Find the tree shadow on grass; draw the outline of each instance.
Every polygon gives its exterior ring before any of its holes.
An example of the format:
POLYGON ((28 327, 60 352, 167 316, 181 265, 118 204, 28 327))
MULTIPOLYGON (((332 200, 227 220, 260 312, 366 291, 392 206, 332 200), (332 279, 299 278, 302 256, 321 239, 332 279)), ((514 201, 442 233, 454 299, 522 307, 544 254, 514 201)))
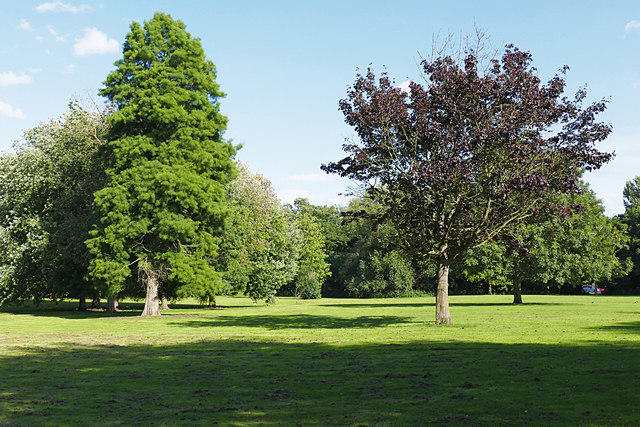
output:
MULTIPOLYGON (((144 302, 125 302, 119 304, 118 311, 114 312, 108 312, 104 309, 97 309, 77 310, 77 303, 67 302, 56 303, 47 302, 39 306, 28 304, 13 306, 0 307, 0 313, 25 314, 41 317, 54 317, 68 319, 83 319, 107 317, 136 317, 141 315, 144 306, 144 302)), ((205 310, 218 310, 227 308, 229 307, 221 306, 210 307, 205 305, 189 304, 170 304, 171 310, 186 310, 190 309, 205 310)), ((169 310, 161 313, 168 316, 173 315, 173 311, 169 310)), ((245 308, 245 306, 233 306, 234 309, 245 308)), ((252 307, 247 304, 246 308, 252 307)), ((104 308, 107 303, 103 303, 104 308)))
MULTIPOLYGON (((366 303, 356 302, 352 304, 348 303, 332 303, 320 304, 318 306, 351 308, 370 308, 393 307, 399 308, 406 307, 431 307, 435 305, 435 300, 423 303, 417 303, 413 302, 409 303, 396 302, 390 303, 386 301, 382 301, 379 303, 366 303)), ((510 302, 486 303, 480 303, 460 302, 450 301, 449 306, 470 307, 490 307, 495 306, 499 307, 518 306, 543 306, 566 305, 576 305, 571 303, 534 302, 530 303, 525 302, 521 305, 517 305, 510 302)))
POLYGON ((640 392, 640 360, 637 356, 639 347, 606 342, 583 346, 561 345, 470 343, 422 341, 400 344, 333 345, 324 343, 291 343, 224 339, 180 344, 85 346, 69 344, 51 348, 8 348, 0 358, 0 425, 89 424, 98 420, 103 425, 214 425, 429 425, 638 425, 640 418, 636 400, 640 392))
POLYGON ((515 304, 511 302, 497 303, 478 303, 460 302, 450 301, 450 306, 469 307, 512 307, 535 306, 561 306, 578 305, 574 303, 565 303, 543 302, 527 302, 525 299, 522 304, 515 304))
POLYGON ((79 311, 76 307, 68 304, 61 304, 56 306, 40 306, 28 305, 4 307, 0 310, 1 313, 5 313, 27 315, 42 317, 54 317, 68 319, 82 319, 106 317, 116 317, 139 316, 143 310, 141 305, 139 309, 136 307, 126 307, 114 313, 103 310, 91 309, 79 311))
POLYGON ((182 320, 169 322, 169 324, 187 327, 247 327, 264 328, 272 330, 293 329, 316 329, 373 328, 385 327, 398 324, 415 323, 411 318, 394 316, 363 316, 351 318, 344 318, 329 316, 297 314, 298 315, 258 315, 241 317, 235 316, 218 316, 201 320, 182 320))
POLYGON ((621 322, 594 327, 588 329, 595 330, 604 330, 613 332, 617 333, 621 333, 640 334, 640 321, 632 321, 628 322, 621 322))

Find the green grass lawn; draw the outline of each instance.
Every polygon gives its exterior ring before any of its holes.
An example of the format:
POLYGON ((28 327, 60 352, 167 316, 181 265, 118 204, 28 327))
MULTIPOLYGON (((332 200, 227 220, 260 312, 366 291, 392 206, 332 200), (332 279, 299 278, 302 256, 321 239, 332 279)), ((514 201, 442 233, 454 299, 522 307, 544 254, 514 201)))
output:
POLYGON ((0 310, 0 425, 322 425, 380 426, 384 425, 640 425, 640 297, 574 296, 525 296, 523 306, 512 306, 510 296, 451 296, 452 326, 434 326, 434 298, 358 300, 354 299, 303 301, 283 297, 276 305, 254 304, 243 298, 218 298, 222 308, 210 309, 179 305, 159 318, 139 318, 141 304, 122 303, 122 313, 76 312, 74 303, 0 310))

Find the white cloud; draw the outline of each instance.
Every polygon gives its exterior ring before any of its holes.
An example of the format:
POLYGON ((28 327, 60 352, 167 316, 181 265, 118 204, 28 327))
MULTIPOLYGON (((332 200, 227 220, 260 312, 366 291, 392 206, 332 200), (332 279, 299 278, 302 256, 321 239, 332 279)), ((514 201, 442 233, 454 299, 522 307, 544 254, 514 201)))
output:
POLYGON ((410 88, 409 86, 412 81, 410 80, 408 80, 403 82, 396 86, 404 92, 408 94, 410 94, 410 88))
POLYGON ((90 9, 90 5, 83 4, 75 6, 71 4, 62 2, 61 0, 57 0, 52 2, 46 2, 39 5, 34 9, 38 12, 64 12, 77 13, 85 11, 90 9))
POLYGON ((634 30, 640 30, 640 20, 632 20, 625 25, 625 33, 628 33, 634 30))
POLYGON ((632 84, 632 86, 635 90, 636 89, 640 88, 640 82, 636 82, 632 84))
POLYGON ((26 84, 31 81, 31 77, 24 73, 16 74, 12 71, 0 73, 0 87, 14 86, 15 85, 26 84))
POLYGON ((58 33, 52 26, 48 25, 47 28, 50 34, 54 37, 57 42, 64 42, 65 40, 66 39, 62 36, 58 34, 58 33))
POLYGON ((22 19, 20 22, 19 28, 26 31, 32 31, 32 29, 31 25, 26 19, 22 19))
POLYGON ((330 180, 330 176, 325 173, 312 173, 310 174, 298 174, 290 176, 289 179, 293 181, 302 182, 314 182, 318 183, 322 182, 326 182, 330 180))
POLYGON ((76 68, 75 64, 68 64, 70 65, 66 65, 63 71, 63 74, 68 74, 66 75, 73 74, 74 74, 76 70, 76 68))
POLYGON ((11 118, 15 118, 24 119, 25 117, 21 109, 12 107, 12 106, 4 102, 0 101, 0 116, 3 116, 11 118))
POLYGON ((118 52, 120 45, 115 39, 109 39, 107 35, 96 28, 84 28, 84 37, 75 39, 76 43, 74 45, 74 54, 77 56, 83 56, 95 54, 105 54, 118 52))
POLYGON ((39 35, 35 37, 35 41, 36 40, 40 42, 43 41, 43 37, 39 35))

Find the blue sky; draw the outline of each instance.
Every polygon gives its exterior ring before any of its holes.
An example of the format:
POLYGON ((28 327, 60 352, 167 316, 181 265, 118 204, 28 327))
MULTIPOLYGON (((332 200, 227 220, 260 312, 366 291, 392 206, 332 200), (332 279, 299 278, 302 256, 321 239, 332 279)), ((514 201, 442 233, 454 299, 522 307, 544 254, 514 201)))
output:
POLYGON ((0 150, 9 150, 24 130, 49 119, 59 117, 72 97, 101 99, 96 94, 121 53, 121 46, 131 22, 149 20, 156 11, 165 12, 184 22, 192 36, 200 38, 206 54, 217 65, 218 81, 227 96, 222 102, 222 111, 229 119, 227 137, 244 146, 237 157, 255 171, 270 179, 282 200, 289 203, 296 197, 306 197, 316 204, 343 204, 348 182, 321 173, 319 165, 342 158, 342 142, 355 134, 344 122, 337 105, 358 72, 371 64, 376 71, 386 70, 398 83, 421 78, 417 64, 430 54, 434 35, 473 33, 475 26, 485 29, 496 47, 509 43, 531 52, 540 76, 546 81, 566 63, 571 70, 566 77, 569 95, 586 85, 590 102, 604 97, 611 100, 602 120, 613 125, 614 132, 600 148, 616 152, 615 160, 585 178, 604 202, 609 216, 623 212, 622 190, 626 181, 640 174, 640 1, 547 1, 525 2, 503 1, 319 1, 141 1, 41 0, 13 2, 3 1, 0 25, 0 150))

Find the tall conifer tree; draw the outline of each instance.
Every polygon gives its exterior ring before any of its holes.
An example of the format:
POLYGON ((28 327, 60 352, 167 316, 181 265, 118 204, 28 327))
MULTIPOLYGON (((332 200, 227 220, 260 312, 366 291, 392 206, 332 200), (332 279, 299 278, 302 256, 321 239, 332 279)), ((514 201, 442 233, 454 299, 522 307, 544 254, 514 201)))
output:
POLYGON ((164 282, 178 287, 178 295, 198 297, 203 300, 212 299, 222 283, 221 274, 216 271, 212 262, 218 251, 218 237, 223 227, 225 214, 225 186, 234 176, 234 147, 222 138, 228 120, 220 113, 218 101, 224 95, 215 80, 216 71, 212 62, 206 59, 200 41, 186 32, 184 24, 165 14, 158 13, 143 25, 133 23, 124 43, 123 58, 115 63, 115 69, 108 76, 101 94, 114 103, 116 110, 110 119, 109 149, 111 157, 106 188, 95 193, 95 207, 101 218, 87 244, 93 256, 89 274, 98 282, 103 284, 107 296, 114 296, 123 290, 128 278, 138 279, 146 288, 146 301, 143 315, 159 315, 158 292, 164 282))

